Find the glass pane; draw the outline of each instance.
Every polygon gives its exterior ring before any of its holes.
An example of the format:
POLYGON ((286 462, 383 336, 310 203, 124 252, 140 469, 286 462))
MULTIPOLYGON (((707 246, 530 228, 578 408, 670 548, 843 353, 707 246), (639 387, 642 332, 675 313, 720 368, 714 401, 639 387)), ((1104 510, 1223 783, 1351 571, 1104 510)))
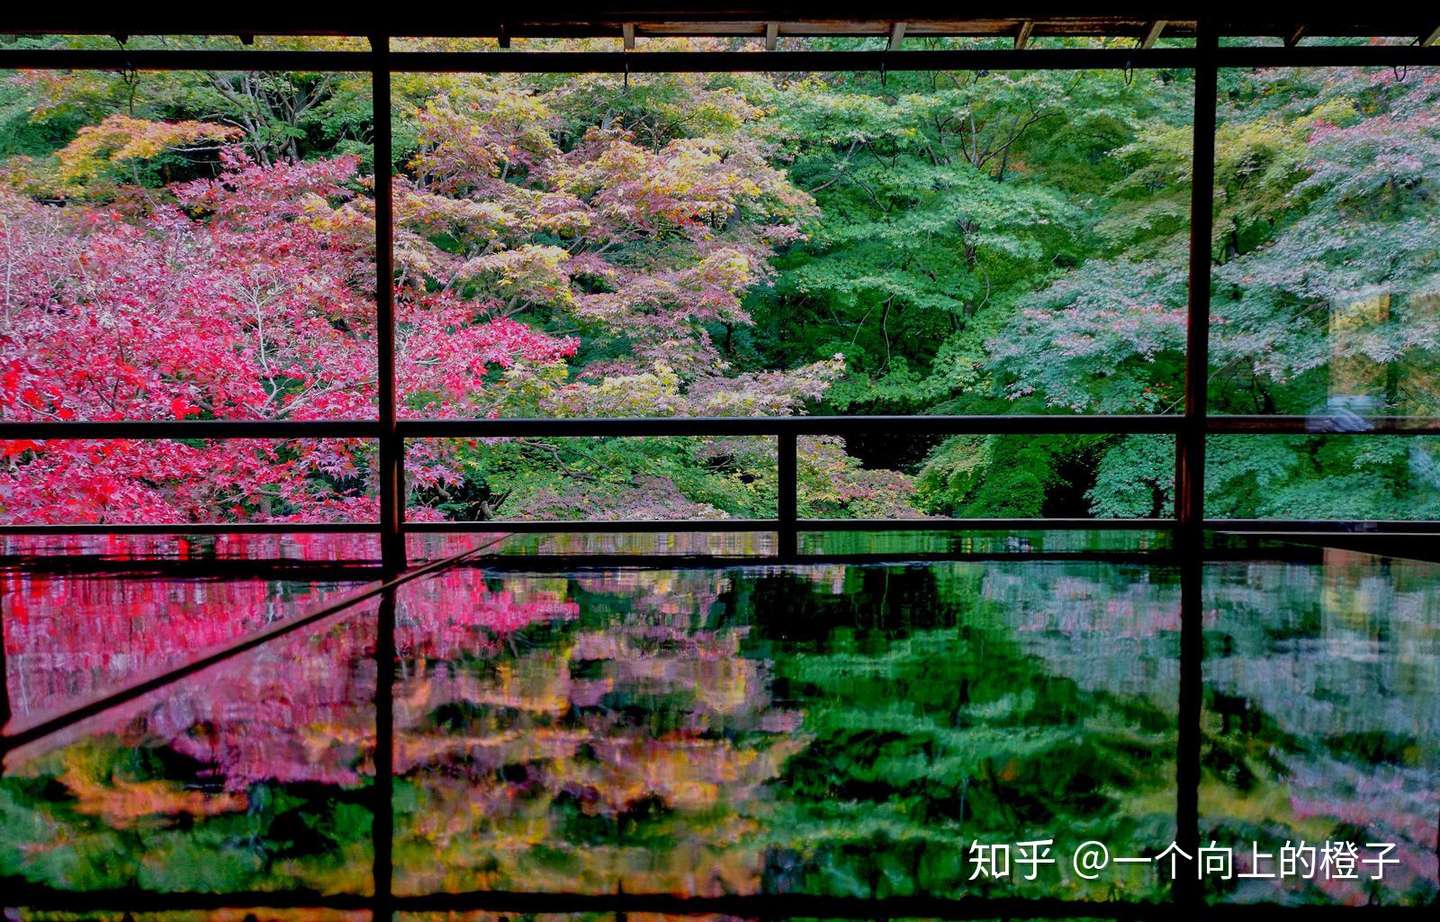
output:
MULTIPOLYGON (((3 326, 0 330, 0 418, 28 420, 327 419, 374 418, 377 411, 373 198, 369 76, 295 72, 0 71, 0 242, 6 256, 3 326)), ((115 47, 107 37, 90 42, 115 47)))
POLYGON ((1435 368, 1440 319, 1440 247, 1435 230, 1440 219, 1440 131, 1432 117, 1440 99, 1440 68, 1288 68, 1223 71, 1217 145, 1217 194, 1211 330, 1210 409, 1218 413, 1367 417, 1440 415, 1435 368))
POLYGON ((374 606, 327 619, 7 753, 0 783, 1 873, 68 892, 128 887, 148 891, 231 892, 310 889, 324 893, 366 894, 372 890, 371 799, 375 737, 374 606))
POLYGON ((775 518, 777 490, 775 438, 765 437, 568 438, 518 439, 417 439, 407 441, 407 520, 415 522, 513 520, 545 521, 775 518))
POLYGON ((1206 516, 1213 519, 1256 518, 1312 520, 1440 520, 1440 438, 1366 435, 1328 436, 1229 435, 1208 437, 1206 453, 1206 516))
POLYGON ((1201 838, 1235 848, 1233 879, 1207 879, 1211 900, 1227 902, 1335 903, 1353 905, 1433 902, 1439 889, 1436 816, 1440 814, 1440 565, 1327 549, 1319 561, 1213 563, 1206 566, 1206 639, 1203 777, 1200 788, 1201 838), (1296 851, 1287 870, 1280 850, 1288 844, 1296 851), (1348 858, 1346 843, 1355 845, 1356 858, 1348 858))
POLYGON ((398 315, 405 413, 414 416, 600 416, 909 413, 1174 412, 1181 397, 1184 291, 1193 81, 1188 71, 979 72, 679 74, 414 74, 396 78, 398 315))
MULTIPOLYGON (((1125 79, 1118 73, 922 74, 709 75, 498 75, 408 74, 393 81, 397 130, 397 307, 402 413, 411 417, 758 415, 817 413, 1171 412, 1179 401, 1191 80, 1186 72, 1142 72, 1125 79), (1081 110, 1100 99, 1108 109, 1092 118, 1081 110), (1113 323, 1119 314, 1134 314, 1134 328, 1113 323)), ((909 478, 926 465, 939 440, 895 455, 876 438, 812 441, 816 514, 825 517, 917 515, 909 478)), ((692 456, 654 487, 709 478, 711 460, 692 456)), ((700 498, 729 516, 759 516, 739 496, 700 498)), ((518 504, 503 484, 499 494, 460 497, 458 505, 518 504)), ((544 461, 530 460, 516 470, 522 480, 547 480, 544 461)), ((666 507, 695 500, 686 484, 666 507)), ((490 518, 480 507, 459 517, 490 518)))
POLYGON ((1154 856, 1174 838, 1174 763, 1179 592, 1173 571, 1155 567, 1083 563, 955 564, 598 571, 540 576, 460 568, 401 587, 397 616, 395 860, 397 892, 507 890, 692 895, 795 893, 863 897, 997 895, 1152 900, 1168 891, 1148 861, 1087 883, 1068 870, 1069 852, 1084 839, 1102 839, 1117 855, 1154 856), (1040 866, 1035 879, 972 877, 971 842, 1017 842, 1050 837, 1065 867, 1040 866))
POLYGON ((201 440, 63 439, 33 440, 0 440, 0 522, 7 524, 199 524, 248 522, 343 523, 375 522, 378 518, 377 479, 373 470, 377 443, 361 439, 240 439, 201 440))

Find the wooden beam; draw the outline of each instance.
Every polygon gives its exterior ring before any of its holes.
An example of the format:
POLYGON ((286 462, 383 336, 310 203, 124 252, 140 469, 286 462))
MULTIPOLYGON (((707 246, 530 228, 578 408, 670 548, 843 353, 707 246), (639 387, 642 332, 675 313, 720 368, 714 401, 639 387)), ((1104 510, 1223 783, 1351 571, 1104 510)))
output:
POLYGON ((1306 33, 1306 24, 1297 24, 1291 33, 1285 38, 1285 47, 1295 47, 1302 40, 1306 33))
POLYGON ((904 38, 906 27, 906 22, 897 22, 892 25, 887 51, 898 51, 904 38))
POLYGON ((1167 25, 1167 21, 1161 20, 1157 20, 1149 23, 1146 27, 1140 42, 1140 48, 1145 49, 1151 48, 1159 38, 1167 25))
POLYGON ((1022 50, 1027 46, 1034 28, 1034 22, 1031 20, 1025 20, 1021 24, 1015 38, 1014 44, 1015 50, 1022 50))
POLYGON ((622 24, 622 30, 623 46, 624 50, 629 51, 634 50, 635 46, 635 24, 626 22, 622 24))
POLYGON ((779 30, 779 26, 778 22, 766 22, 765 45, 766 50, 771 51, 776 50, 778 44, 779 30))
POLYGON ((1438 24, 1426 35, 1421 37, 1420 44, 1423 48, 1433 46, 1440 41, 1440 24, 1438 24))

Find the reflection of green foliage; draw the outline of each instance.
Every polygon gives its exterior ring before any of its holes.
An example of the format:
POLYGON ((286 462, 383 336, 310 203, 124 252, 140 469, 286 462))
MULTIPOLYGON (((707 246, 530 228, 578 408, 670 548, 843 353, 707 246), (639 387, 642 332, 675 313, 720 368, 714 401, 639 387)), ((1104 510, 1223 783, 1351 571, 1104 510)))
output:
POLYGON ((192 815, 172 798, 207 789, 194 763, 167 749, 131 745, 117 738, 98 737, 51 753, 21 776, 6 776, 0 783, 0 873, 61 889, 88 890, 135 886, 146 890, 214 892, 292 888, 351 889, 370 856, 370 812, 362 793, 324 787, 253 785, 241 799, 210 815, 192 815), (75 788, 105 794, 116 810, 139 812, 123 822, 85 807, 75 788))
MULTIPOLYGON (((564 577, 496 576, 477 571, 425 608, 408 606, 404 628, 422 644, 448 634, 452 646, 402 658, 396 692, 398 753, 408 753, 395 784, 397 878, 403 890, 537 887, 598 892, 684 890, 713 870, 715 891, 850 895, 1010 895, 1151 901, 1167 893, 1151 869, 1085 883, 1057 870, 1034 881, 970 881, 969 844, 1055 837, 1057 857, 1088 838, 1105 842, 1115 854, 1154 855, 1173 839, 1177 688, 1176 575, 1164 566, 1036 563, 804 567, 781 570, 592 571, 564 577)), ((1327 566, 1246 562, 1207 567, 1202 821, 1206 834, 1226 841, 1349 838, 1417 846, 1412 818, 1434 808, 1433 664, 1412 655, 1434 631, 1434 567, 1368 560, 1327 566), (1359 639, 1371 650, 1378 624, 1389 639, 1379 664, 1338 654, 1359 639), (1414 687, 1395 688, 1395 665, 1403 665, 1414 687), (1276 671, 1277 650, 1294 669, 1276 671)), ((368 792, 307 781, 250 784, 242 807, 221 808, 222 779, 168 747, 109 735, 59 748, 0 781, 0 872, 62 887, 361 890, 370 864, 368 792)), ((1401 879, 1379 897, 1424 900, 1434 886, 1401 879)), ((1285 898, 1327 900, 1313 887, 1285 898)))
MULTIPOLYGON (((957 567, 926 600, 928 580, 915 571, 854 571, 865 578, 843 597, 811 597, 821 610, 803 619, 816 632, 809 651, 776 660, 779 697, 809 702, 804 730, 815 739, 788 763, 772 837, 771 886, 867 896, 986 893, 985 882, 969 883, 970 865, 960 863, 971 841, 1010 842, 1054 836, 1063 848, 1093 837, 1136 853, 1163 846, 1173 819, 1173 715, 1141 700, 1085 691, 1068 679, 1051 675, 1007 636, 1005 611, 984 599, 978 573, 957 567), (860 610, 852 599, 873 599, 880 583, 897 597, 904 629, 880 612, 860 610)), ((1054 895, 1054 878, 1018 887, 1054 895)), ((1131 899, 1160 896, 1136 878, 1131 899)), ((794 631, 794 607, 774 631, 794 631)))
POLYGON ((1359 733, 1333 735, 1325 740, 1325 744, 1337 757, 1353 759, 1368 764, 1406 764, 1418 761, 1421 743, 1413 734, 1388 732, 1383 730, 1372 730, 1359 733))
MULTIPOLYGON (((1435 631, 1434 565, 1329 552, 1325 569, 1290 565, 1212 564, 1206 581, 1207 649, 1200 798, 1202 839, 1264 843, 1345 841, 1394 843, 1401 855, 1428 854, 1432 849, 1440 750, 1434 745, 1435 707, 1427 690, 1434 681, 1436 659, 1423 651, 1435 631)), ((1369 902, 1424 902, 1435 897, 1434 879, 1391 868, 1383 881, 1306 881, 1269 882, 1260 890, 1267 898, 1300 903, 1369 902)), ((1230 894, 1234 885, 1216 882, 1217 895, 1230 894)))

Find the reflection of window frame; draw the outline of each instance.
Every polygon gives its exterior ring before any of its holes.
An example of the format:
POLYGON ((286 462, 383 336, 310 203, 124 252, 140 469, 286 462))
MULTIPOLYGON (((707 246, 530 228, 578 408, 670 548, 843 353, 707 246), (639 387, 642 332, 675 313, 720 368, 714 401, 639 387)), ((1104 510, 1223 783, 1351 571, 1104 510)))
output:
MULTIPOLYGON (((405 523, 402 459, 407 438, 545 435, 550 437, 756 435, 776 438, 780 508, 775 519, 702 523, 708 529, 776 532, 781 559, 795 557, 797 531, 872 529, 1158 528, 1193 534, 1209 524, 1203 509, 1204 443, 1206 434, 1313 432, 1412 435, 1440 433, 1440 416, 1365 418, 1350 406, 1328 407, 1317 417, 1208 416, 1207 394, 1212 196, 1202 190, 1213 185, 1217 71, 1235 67, 1394 66, 1440 64, 1432 32, 1413 45, 1340 45, 1297 47, 1298 30, 1280 47, 1219 47, 1219 34, 1248 35, 1264 29, 1247 23, 1174 23, 1168 33, 1197 35, 1193 46, 1151 48, 1167 24, 1146 23, 1138 47, 1027 48, 1031 36, 1068 34, 1066 25, 1022 22, 1012 48, 899 52, 896 38, 887 51, 767 51, 763 56, 721 51, 666 52, 484 52, 390 51, 388 35, 371 37, 371 51, 137 50, 94 51, 62 49, 0 51, 0 67, 43 69, 246 69, 366 72, 372 76, 372 113, 375 117, 377 279, 393 277, 393 178, 390 77, 405 72, 607 72, 872 70, 1105 69, 1127 72, 1133 67, 1194 69, 1196 76, 1192 151, 1193 173, 1184 414, 1169 416, 1089 416, 763 417, 739 419, 404 420, 397 417, 395 394, 394 292, 388 283, 377 286, 379 418, 372 421, 0 423, 0 438, 365 438, 379 440, 380 517, 378 522, 327 527, 268 524, 41 526, 0 525, 0 532, 185 532, 341 530, 380 533, 389 566, 403 566, 406 531, 596 531, 599 522, 405 523), (1162 434, 1176 437, 1175 516, 1156 519, 953 519, 906 521, 801 520, 797 516, 795 443, 798 435, 905 434, 1162 434)), ((1440 522, 1305 522, 1225 521, 1228 530, 1386 531, 1440 532, 1440 522)), ((607 530, 654 532, 693 529, 699 522, 603 522, 607 530)), ((486 26, 474 34, 497 36, 506 48, 510 38, 504 26, 486 26)), ((608 26, 595 23, 575 33, 609 34, 608 26)), ((627 49, 640 26, 628 24, 627 49)), ((1099 31, 1125 31, 1112 24, 1099 31)))

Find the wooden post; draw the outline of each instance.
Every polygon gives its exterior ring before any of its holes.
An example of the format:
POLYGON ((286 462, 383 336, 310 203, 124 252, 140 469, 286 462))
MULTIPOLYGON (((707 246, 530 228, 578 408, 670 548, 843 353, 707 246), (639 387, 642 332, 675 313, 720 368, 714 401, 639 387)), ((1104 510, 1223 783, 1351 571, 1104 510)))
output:
MULTIPOLYGON (((1199 788, 1201 768, 1203 688, 1204 465, 1207 416, 1215 145, 1218 89, 1217 38, 1213 24, 1203 19, 1197 23, 1193 131, 1184 417, 1178 440, 1176 541, 1181 563, 1181 596, 1180 679, 1178 711, 1176 844, 1193 858, 1199 855, 1199 788)), ((1185 914, 1199 907, 1201 895, 1193 864, 1186 865, 1175 881, 1171 896, 1185 914)))
POLYGON ((778 529, 778 552, 781 560, 793 560, 797 555, 798 536, 796 527, 798 502, 797 437, 792 431, 777 435, 777 462, 778 484, 777 507, 778 529))
POLYGON ((1025 20, 1021 24, 1014 40, 1014 46, 1015 50, 1023 50, 1027 46, 1033 32, 1034 24, 1033 20, 1025 20))
POLYGON ((403 440, 398 434, 396 423, 393 230, 393 144, 391 120, 391 95, 388 36, 378 35, 371 38, 374 61, 372 69, 372 116, 374 124, 374 192, 376 299, 376 352, 380 433, 378 450, 381 554, 386 573, 393 574, 406 566, 403 528, 404 504, 403 440))
POLYGON ((892 52, 900 50, 901 44, 903 41, 906 29, 906 22, 896 22, 892 26, 889 40, 887 50, 892 52))

